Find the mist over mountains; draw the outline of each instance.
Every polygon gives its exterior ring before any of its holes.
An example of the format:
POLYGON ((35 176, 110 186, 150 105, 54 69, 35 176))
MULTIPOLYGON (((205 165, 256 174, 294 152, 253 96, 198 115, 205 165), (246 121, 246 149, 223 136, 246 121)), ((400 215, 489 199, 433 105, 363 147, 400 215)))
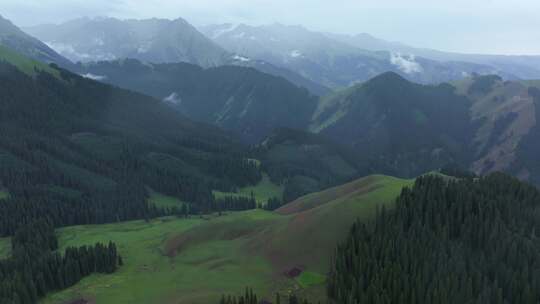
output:
POLYGON ((474 74, 496 74, 506 79, 540 78, 540 59, 532 56, 490 56, 457 54, 413 48, 399 43, 392 43, 364 34, 352 36, 315 32, 300 26, 291 26, 276 24, 257 26, 226 24, 202 26, 197 29, 182 19, 121 20, 112 18, 83 18, 57 25, 46 25, 24 28, 27 32, 44 41, 59 53, 75 62, 80 61, 85 62, 131 58, 153 63, 188 62, 207 67, 230 64, 254 67, 275 75, 284 77, 298 85, 307 86, 313 92, 320 95, 327 88, 346 87, 369 79, 381 73, 393 71, 412 81, 423 83, 437 83, 459 79, 474 74))
MULTIPOLYGON (((522 76, 535 73, 535 57, 466 55, 419 49, 378 39, 367 34, 350 36, 310 31, 301 26, 272 25, 255 27, 242 24, 210 25, 197 29, 182 19, 121 20, 112 18, 84 18, 57 25, 44 25, 25 29, 79 64, 70 65, 70 69, 87 78, 108 83, 155 97, 191 119, 217 126, 236 133, 242 141, 252 144, 260 143, 276 129, 289 128, 316 133, 357 150, 364 158, 378 164, 376 170, 400 176, 412 176, 448 163, 457 163, 483 173, 499 170, 513 172, 524 178, 535 180, 536 173, 524 164, 521 150, 536 149, 523 141, 530 140, 534 127, 534 117, 528 118, 527 113, 534 113, 534 93, 518 76, 502 69, 509 65, 522 76), (419 134, 431 129, 431 133, 417 137, 419 142, 413 143, 407 134, 419 134), (420 86, 409 81, 427 84, 452 81, 451 85, 420 86), (494 100, 501 102, 501 111, 490 113, 494 100), (497 74, 496 82, 484 84, 492 76, 483 76, 497 74), (474 87, 487 86, 477 92, 474 87), (530 62, 525 70, 523 62, 530 62)), ((35 59, 65 65, 69 61, 36 39, 24 33, 6 20, 2 29, 11 40, 2 40, 8 46, 29 41, 34 42, 27 55, 35 59)))
POLYGON ((224 24, 199 27, 201 31, 226 49, 255 58, 263 58, 271 63, 291 66, 304 76, 315 78, 330 85, 346 85, 369 78, 386 71, 394 71, 411 80, 426 83, 436 83, 460 78, 473 73, 484 74, 497 74, 509 78, 534 78, 539 76, 538 57, 516 56, 489 56, 456 54, 411 47, 400 43, 393 43, 378 39, 368 34, 344 35, 311 31, 301 26, 290 26, 279 24, 260 26, 251 26, 243 24, 224 24), (508 65, 514 65, 511 69, 508 65))

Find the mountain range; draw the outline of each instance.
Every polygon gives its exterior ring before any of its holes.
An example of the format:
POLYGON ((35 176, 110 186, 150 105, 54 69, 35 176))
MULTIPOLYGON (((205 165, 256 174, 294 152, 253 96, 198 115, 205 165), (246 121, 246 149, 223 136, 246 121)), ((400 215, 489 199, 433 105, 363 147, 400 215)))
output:
POLYGON ((311 31, 301 26, 289 26, 278 24, 259 26, 225 24, 202 26, 197 29, 181 18, 174 20, 158 19, 136 20, 122 20, 111 18, 83 18, 56 25, 42 25, 25 28, 25 31, 45 42, 59 53, 75 62, 80 61, 85 62, 133 58, 144 62, 159 63, 186 62, 208 67, 227 65, 249 66, 277 76, 283 77, 299 86, 307 87, 314 94, 323 95, 331 89, 346 87, 365 81, 382 73, 392 71, 412 81, 422 83, 438 83, 460 79, 475 74, 496 74, 506 79, 540 78, 539 58, 531 56, 500 56, 464 55, 414 48, 398 43, 387 42, 364 34, 350 36, 311 31))
MULTIPOLYGON (((347 146, 358 154, 354 163, 362 168, 362 172, 381 172, 398 176, 410 177, 453 163, 483 174, 498 170, 511 172, 537 183, 535 167, 522 162, 526 159, 519 156, 526 150, 536 151, 529 141, 534 141, 536 121, 535 89, 539 83, 522 81, 505 81, 498 76, 475 76, 451 83, 436 85, 424 85, 411 82, 395 73, 389 72, 378 76, 364 83, 317 98, 279 78, 244 67, 219 67, 205 70, 189 64, 145 64, 135 60, 118 61, 79 65, 84 74, 100 77, 106 82, 159 98, 190 118, 215 125, 234 132, 246 142, 254 144, 273 136, 272 130, 286 127, 313 133, 333 141, 333 145, 347 146), (372 165, 366 167, 366 160, 372 165)), ((299 134, 294 132, 293 142, 298 142, 299 134)), ((283 138, 289 132, 281 132, 279 138, 283 138)))
POLYGON ((172 63, 183 62, 195 64, 204 67, 213 67, 225 65, 235 65, 253 67, 268 73, 285 78, 297 85, 310 89, 313 93, 321 95, 329 91, 326 87, 303 77, 296 73, 283 67, 275 66, 261 60, 250 60, 242 56, 227 51, 205 36, 181 17, 174 20, 161 19, 131 20, 122 20, 114 18, 81 18, 57 25, 53 24, 43 25, 25 28, 25 31, 43 41, 61 55, 74 62, 88 62, 114 60, 129 58, 151 63, 172 63))
MULTIPOLYGON (((502 169, 534 182, 539 180, 533 155, 536 151, 536 81, 505 80, 500 76, 479 76, 494 68, 480 65, 481 69, 465 72, 459 77, 443 77, 452 82, 438 85, 424 85, 411 82, 410 76, 422 61, 438 64, 449 64, 416 57, 401 62, 402 69, 372 77, 364 82, 328 94, 324 86, 308 85, 318 82, 337 87, 325 80, 307 81, 309 77, 300 66, 294 66, 298 60, 309 63, 311 67, 331 66, 342 58, 363 58, 378 65, 408 46, 383 41, 367 35, 349 36, 312 32, 298 26, 208 26, 201 29, 207 38, 183 20, 170 21, 157 19, 140 21, 103 18, 99 19, 82 19, 61 25, 36 27, 30 30, 55 42, 72 39, 84 29, 92 38, 87 46, 98 52, 86 59, 103 59, 99 52, 118 46, 117 39, 127 31, 136 31, 126 42, 131 51, 144 40, 155 41, 156 50, 161 50, 165 43, 184 50, 189 37, 198 41, 195 45, 205 45, 211 50, 205 54, 192 53, 197 62, 207 54, 215 54, 204 60, 206 68, 187 63, 167 63, 167 61, 186 61, 185 57, 170 57, 166 60, 150 48, 144 58, 81 63, 70 69, 84 76, 151 96, 191 119, 220 127, 232 132, 241 140, 250 144, 262 143, 278 129, 287 128, 313 133, 358 153, 358 172, 372 170, 404 177, 413 176, 453 162, 482 174, 502 169), (297 79, 313 89, 308 91, 282 77, 268 74, 253 67, 255 61, 259 67, 266 64, 274 71, 298 71, 306 77, 297 79), (98 43, 100 31, 105 33, 104 25, 111 25, 114 30, 106 31, 106 43, 98 43), (167 25, 177 29, 169 36, 162 34, 161 27, 167 25), (238 66, 219 66, 232 58, 238 66), (258 51, 253 60, 244 53, 258 51), (391 51, 373 51, 378 48, 392 48, 391 51), (225 51, 234 41, 235 50, 225 51)), ((38 47, 43 45, 6 21, 2 31, 16 33, 17 41, 32 40, 38 47)), ((61 56, 47 47, 49 57, 63 62, 61 56)), ((472 67, 469 63, 452 62, 453 66, 472 67)), ((32 58, 40 59, 36 53, 29 52, 32 58)), ((375 69, 360 69, 366 71, 378 74, 375 69)), ((279 138, 294 132, 282 132, 279 138)), ((128 56, 118 52, 114 57, 128 56)), ((319 70, 315 74, 326 75, 319 70)))
POLYGON ((34 27, 25 28, 25 31, 45 42, 59 53, 75 62, 84 61, 113 60, 123 58, 135 58, 156 63, 171 62, 188 62, 204 66, 213 66, 220 65, 226 62, 228 54, 222 49, 199 32, 192 26, 181 18, 174 20, 157 19, 139 20, 120 20, 112 18, 99 18, 95 19, 81 18, 59 25, 52 24, 34 27))
POLYGON ((401 43, 382 40, 365 33, 354 35, 345 35, 341 34, 325 33, 325 35, 334 39, 357 47, 362 49, 374 51, 387 50, 395 53, 408 54, 426 58, 433 60, 450 62, 452 61, 473 63, 491 66, 497 69, 514 75, 520 78, 526 79, 533 78, 540 78, 540 56, 498 55, 468 54, 449 52, 423 48, 414 47, 401 43))
POLYGON ((367 35, 347 36, 311 31, 301 26, 291 26, 276 24, 258 26, 223 24, 198 27, 203 33, 227 50, 251 58, 261 59, 278 66, 282 66, 297 72, 307 78, 332 88, 348 86, 366 80, 384 72, 393 71, 412 81, 423 83, 438 83, 462 78, 473 73, 482 74, 498 74, 508 79, 540 76, 540 71, 524 64, 508 67, 510 60, 502 62, 498 65, 491 65, 489 60, 477 60, 473 57, 461 56, 432 56, 430 52, 420 52, 416 49, 399 44, 386 42, 367 35))

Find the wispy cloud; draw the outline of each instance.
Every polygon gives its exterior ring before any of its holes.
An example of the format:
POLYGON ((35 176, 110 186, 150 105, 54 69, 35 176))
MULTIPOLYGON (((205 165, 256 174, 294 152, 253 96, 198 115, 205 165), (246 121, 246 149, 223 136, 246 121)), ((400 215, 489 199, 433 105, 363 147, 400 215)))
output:
POLYGON ((418 73, 422 72, 423 70, 422 66, 417 62, 416 63, 415 56, 413 55, 402 55, 398 53, 392 53, 390 56, 390 62, 394 65, 398 67, 399 69, 405 73, 409 74, 418 73))

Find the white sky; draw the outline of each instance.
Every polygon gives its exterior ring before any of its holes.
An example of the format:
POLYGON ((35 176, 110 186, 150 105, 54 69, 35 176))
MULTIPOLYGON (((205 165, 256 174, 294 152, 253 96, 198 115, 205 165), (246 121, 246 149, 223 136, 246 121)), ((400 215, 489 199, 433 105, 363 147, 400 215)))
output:
POLYGON ((229 22, 235 23, 262 24, 277 22, 288 24, 301 24, 311 29, 352 34, 365 32, 384 39, 403 42, 414 46, 434 48, 442 50, 472 53, 525 54, 540 54, 540 0, 0 0, 0 14, 21 26, 33 25, 40 23, 56 23, 83 16, 107 16, 125 18, 141 18, 158 17, 171 19, 181 17, 196 25, 229 22))

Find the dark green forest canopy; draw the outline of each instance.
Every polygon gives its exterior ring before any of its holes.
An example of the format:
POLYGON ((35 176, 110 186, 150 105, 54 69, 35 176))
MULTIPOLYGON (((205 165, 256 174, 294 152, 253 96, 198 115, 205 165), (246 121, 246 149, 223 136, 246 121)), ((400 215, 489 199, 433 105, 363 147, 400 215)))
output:
POLYGON ((339 246, 329 279, 327 295, 338 303, 495 303, 537 303, 540 299, 540 243, 537 236, 540 231, 540 193, 536 188, 503 174, 496 173, 479 179, 447 180, 434 176, 419 177, 412 189, 405 188, 397 200, 396 209, 390 212, 382 210, 372 225, 366 225, 359 223, 354 225, 346 242, 339 246))
POLYGON ((54 231, 54 227, 42 219, 25 225, 18 229, 12 238, 12 252, 11 257, 0 261, 0 303, 27 304, 35 303, 49 292, 63 289, 74 285, 84 277, 94 273, 113 273, 123 264, 122 259, 119 255, 115 244, 111 242, 107 245, 98 243, 93 246, 85 246, 77 248, 67 248, 63 255, 56 251, 58 247, 58 240, 54 231))

